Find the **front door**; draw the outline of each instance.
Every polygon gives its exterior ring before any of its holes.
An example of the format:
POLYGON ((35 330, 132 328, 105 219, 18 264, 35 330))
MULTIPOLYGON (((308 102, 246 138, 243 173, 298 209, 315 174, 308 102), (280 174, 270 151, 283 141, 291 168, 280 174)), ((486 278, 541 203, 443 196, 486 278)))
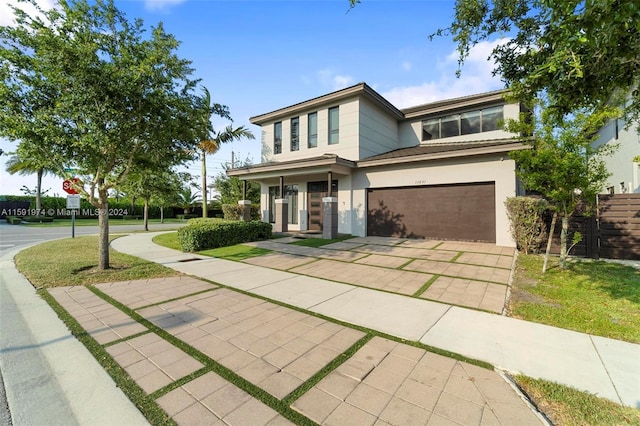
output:
MULTIPOLYGON (((318 182, 308 182, 307 201, 307 207, 309 219, 308 224, 308 230, 313 231, 322 231, 323 221, 323 207, 322 198, 329 196, 328 189, 328 181, 320 181, 318 182)), ((332 195, 337 197, 338 181, 335 179, 332 183, 332 195)))

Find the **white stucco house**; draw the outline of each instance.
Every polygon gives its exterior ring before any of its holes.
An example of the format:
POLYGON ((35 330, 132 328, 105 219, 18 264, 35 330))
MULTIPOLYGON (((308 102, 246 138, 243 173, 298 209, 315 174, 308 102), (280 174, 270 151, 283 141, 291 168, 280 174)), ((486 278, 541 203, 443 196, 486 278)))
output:
POLYGON ((528 147, 500 128, 500 123, 507 118, 517 118, 523 106, 504 100, 505 91, 496 91, 436 102, 399 110, 364 82, 353 86, 250 118, 251 122, 262 128, 262 160, 260 164, 228 171, 229 175, 261 183, 262 220, 276 223, 276 230, 322 231, 327 228, 327 220, 341 233, 363 236, 398 236, 491 242, 505 246, 514 246, 504 203, 507 197, 519 195, 514 162, 507 153, 528 147))
POLYGON ((605 162, 607 169, 611 174, 608 179, 603 192, 611 194, 636 193, 640 193, 640 162, 635 162, 632 160, 640 155, 640 126, 637 122, 627 126, 625 122, 621 119, 616 119, 611 121, 598 132, 599 136, 596 145, 608 144, 617 146, 612 155, 603 158, 605 162))

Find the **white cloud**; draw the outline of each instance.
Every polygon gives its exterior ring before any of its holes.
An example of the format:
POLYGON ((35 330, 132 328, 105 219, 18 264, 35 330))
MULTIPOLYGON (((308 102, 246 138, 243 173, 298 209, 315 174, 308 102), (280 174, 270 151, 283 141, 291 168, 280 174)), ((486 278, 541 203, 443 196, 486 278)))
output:
POLYGON ((494 40, 496 41, 478 43, 471 51, 462 68, 461 78, 456 78, 455 73, 457 66, 457 51, 454 51, 438 64, 440 75, 437 80, 425 82, 419 85, 395 87, 381 94, 397 107, 404 108, 431 102, 474 94, 503 88, 505 86, 498 77, 491 75, 495 65, 488 57, 495 46, 505 43, 507 39, 494 40))
POLYGON ((320 83, 321 86, 327 90, 332 91, 339 90, 354 84, 354 80, 352 76, 339 74, 334 69, 326 69, 318 71, 313 79, 306 77, 301 78, 305 83, 310 84, 320 83))
MULTIPOLYGON (((5 26, 11 26, 15 24, 13 9, 9 5, 17 6, 21 9, 25 10, 28 14, 33 16, 36 12, 36 10, 30 3, 19 3, 15 0, 0 0, 0 25, 5 26)), ((37 0, 36 2, 41 9, 45 10, 49 10, 57 6, 57 2, 54 0, 37 0)))
POLYGON ((165 11, 172 6, 177 5, 182 3, 187 0, 144 0, 145 8, 150 11, 165 11))

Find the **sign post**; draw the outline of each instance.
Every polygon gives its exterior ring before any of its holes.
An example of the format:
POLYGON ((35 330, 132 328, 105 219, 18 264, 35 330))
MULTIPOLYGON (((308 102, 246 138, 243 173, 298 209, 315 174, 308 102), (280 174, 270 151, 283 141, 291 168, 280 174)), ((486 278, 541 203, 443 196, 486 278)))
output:
MULTIPOLYGON (((80 195, 76 194, 71 194, 67 196, 67 209, 71 209, 72 211, 72 238, 75 238, 75 223, 76 209, 80 209, 80 195)), ((64 188, 64 183, 63 185, 63 190, 64 188)))

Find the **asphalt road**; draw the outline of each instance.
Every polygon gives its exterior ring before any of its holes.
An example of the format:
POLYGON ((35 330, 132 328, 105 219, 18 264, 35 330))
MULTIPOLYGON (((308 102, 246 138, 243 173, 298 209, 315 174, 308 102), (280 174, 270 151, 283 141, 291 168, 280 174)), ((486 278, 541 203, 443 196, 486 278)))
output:
MULTIPOLYGON (((0 271, 0 302, 2 313, 2 334, 0 352, 0 366, 25 369, 19 374, 23 375, 30 374, 27 386, 12 390, 14 395, 24 398, 34 398, 40 402, 33 409, 43 408, 43 404, 52 408, 57 405, 62 418, 66 417, 65 413, 66 407, 54 396, 60 392, 46 361, 38 351, 25 351, 15 352, 10 350, 11 347, 29 348, 31 345, 29 328, 17 304, 7 289, 7 271, 0 271)), ((11 225, 0 219, 0 259, 6 260, 16 250, 50 240, 71 237, 71 227, 35 227, 27 225, 11 225)), ((4 376, 7 372, 0 368, 0 425, 11 425, 16 424, 13 420, 17 414, 18 425, 23 417, 20 413, 12 413, 7 398, 4 376)), ((110 225, 110 234, 135 232, 144 230, 142 223, 138 225, 110 225)), ((75 226, 75 236, 98 235, 98 226, 75 226)), ((158 231, 176 229, 181 225, 174 224, 150 224, 150 231, 158 231)))

